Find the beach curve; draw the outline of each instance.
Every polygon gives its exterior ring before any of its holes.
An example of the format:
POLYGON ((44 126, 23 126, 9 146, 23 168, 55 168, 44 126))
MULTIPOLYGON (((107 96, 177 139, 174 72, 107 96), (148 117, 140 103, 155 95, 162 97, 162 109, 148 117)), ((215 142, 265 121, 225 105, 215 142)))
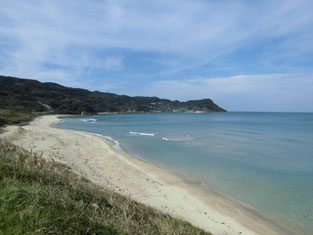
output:
POLYGON ((100 185, 111 189, 123 195, 128 196, 137 201, 153 207, 173 216, 181 218, 201 228, 214 234, 296 234, 292 229, 286 227, 275 221, 255 212, 243 205, 235 204, 213 192, 209 194, 207 190, 202 190, 179 177, 155 166, 140 160, 123 152, 113 148, 114 143, 98 136, 82 132, 55 128, 52 126, 60 121, 57 115, 39 117, 26 126, 8 126, 1 136, 26 149, 41 153, 43 157, 55 159, 64 163, 86 178, 100 185))

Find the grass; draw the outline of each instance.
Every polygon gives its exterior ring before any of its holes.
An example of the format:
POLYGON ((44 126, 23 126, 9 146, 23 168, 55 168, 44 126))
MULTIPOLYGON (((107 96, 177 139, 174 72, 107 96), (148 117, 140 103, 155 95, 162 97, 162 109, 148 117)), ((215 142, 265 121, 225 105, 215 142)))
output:
POLYGON ((24 150, 12 144, 0 140, 0 234, 123 234, 208 234, 186 222, 169 216, 151 208, 96 185, 74 173, 66 166, 52 160, 46 160, 35 154, 24 150))
POLYGON ((0 108, 0 126, 2 126, 6 124, 21 124, 26 123, 32 120, 37 114, 26 111, 22 109, 6 109, 0 108))

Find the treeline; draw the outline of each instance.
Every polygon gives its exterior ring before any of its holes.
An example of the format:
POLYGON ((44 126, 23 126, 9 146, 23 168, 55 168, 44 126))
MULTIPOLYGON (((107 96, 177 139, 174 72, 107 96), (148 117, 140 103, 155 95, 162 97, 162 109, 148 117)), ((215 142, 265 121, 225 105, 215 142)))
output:
POLYGON ((49 82, 43 83, 35 80, 15 78, 15 77, 0 76, 0 123, 1 121, 1 112, 14 111, 14 113, 25 113, 50 112, 60 114, 76 114, 87 113, 110 112, 132 113, 141 112, 194 112, 198 111, 203 112, 224 112, 225 110, 216 105, 211 99, 196 100, 184 102, 176 101, 171 101, 167 99, 161 99, 157 97, 132 97, 124 95, 118 95, 111 93, 101 92, 97 91, 91 92, 85 89, 72 88, 49 82))

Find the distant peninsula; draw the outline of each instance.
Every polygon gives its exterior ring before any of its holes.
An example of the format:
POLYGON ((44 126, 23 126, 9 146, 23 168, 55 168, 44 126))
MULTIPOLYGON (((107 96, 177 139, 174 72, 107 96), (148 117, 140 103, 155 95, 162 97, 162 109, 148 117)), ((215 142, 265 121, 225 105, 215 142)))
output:
POLYGON ((0 124, 1 118, 7 110, 23 113, 37 113, 46 112, 58 114, 85 114, 108 113, 152 113, 175 112, 201 113, 212 112, 226 112, 226 110, 215 104, 211 99, 193 100, 185 102, 173 101, 166 99, 161 99, 157 97, 145 97, 137 96, 133 97, 104 92, 94 91, 94 92, 84 89, 66 87, 58 84, 49 82, 43 83, 36 80, 24 79, 6 76, 0 76, 0 124))

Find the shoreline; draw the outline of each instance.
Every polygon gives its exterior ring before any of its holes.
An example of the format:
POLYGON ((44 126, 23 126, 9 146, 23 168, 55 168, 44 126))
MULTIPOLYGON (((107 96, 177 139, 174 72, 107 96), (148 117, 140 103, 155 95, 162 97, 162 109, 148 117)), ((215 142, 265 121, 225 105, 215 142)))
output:
POLYGON ((176 217, 181 218, 200 228, 215 234, 303 234, 299 231, 295 232, 295 228, 288 227, 269 217, 265 216, 244 204, 231 201, 205 187, 190 183, 183 177, 167 171, 129 154, 114 148, 114 143, 104 138, 89 133, 62 129, 54 127, 60 120, 58 115, 38 117, 27 126, 9 126, 5 128, 6 132, 1 134, 0 137, 9 139, 14 143, 28 150, 41 153, 43 157, 51 157, 66 164, 86 178, 100 185, 111 189, 123 195, 176 217))

